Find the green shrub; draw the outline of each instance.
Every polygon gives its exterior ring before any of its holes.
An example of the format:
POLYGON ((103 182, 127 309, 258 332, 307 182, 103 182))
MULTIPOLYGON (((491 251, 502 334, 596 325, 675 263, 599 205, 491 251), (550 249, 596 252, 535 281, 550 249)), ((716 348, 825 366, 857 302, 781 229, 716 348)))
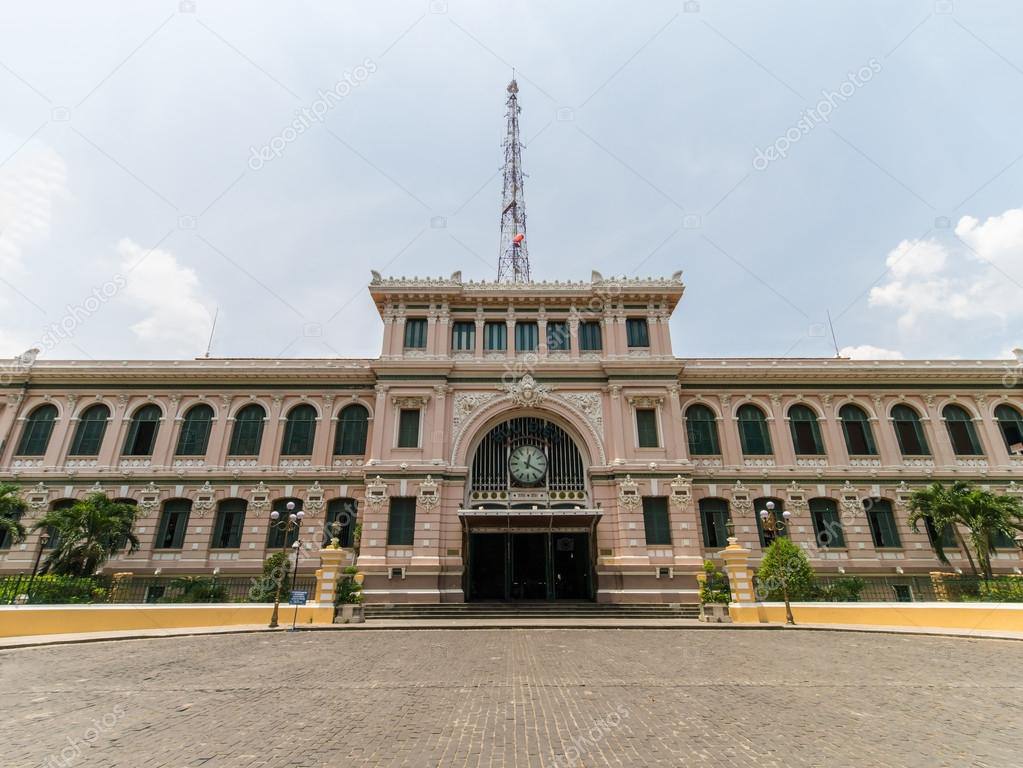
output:
POLYGON ((802 548, 793 543, 788 537, 778 536, 767 548, 757 575, 757 598, 761 600, 774 601, 782 601, 786 585, 790 601, 811 600, 817 591, 816 579, 808 558, 802 548))
POLYGON ((981 601, 992 602, 1023 602, 1023 578, 1006 577, 993 579, 987 582, 978 582, 978 596, 981 601))
POLYGON ((837 602, 853 602, 858 601, 861 594, 867 583, 860 577, 853 576, 836 579, 828 583, 818 585, 815 597, 819 600, 837 602))
POLYGON ((107 602, 109 590, 102 581, 92 578, 77 578, 43 574, 36 576, 29 593, 28 579, 23 581, 18 591, 21 594, 31 594, 31 604, 82 604, 107 602))
POLYGON ((343 569, 341 578, 338 581, 335 601, 335 605, 355 604, 359 604, 363 602, 364 598, 362 594, 362 585, 356 582, 355 577, 359 570, 354 566, 348 566, 343 569))
POLYGON ((702 604, 726 604, 730 602, 730 589, 727 577, 711 560, 705 560, 703 564, 703 571, 706 577, 701 586, 699 596, 702 604))
POLYGON ((180 593, 166 598, 165 602, 193 603, 202 602, 226 602, 228 597, 228 588, 222 583, 217 583, 215 578, 203 576, 183 576, 172 580, 169 585, 173 589, 180 590, 180 593))

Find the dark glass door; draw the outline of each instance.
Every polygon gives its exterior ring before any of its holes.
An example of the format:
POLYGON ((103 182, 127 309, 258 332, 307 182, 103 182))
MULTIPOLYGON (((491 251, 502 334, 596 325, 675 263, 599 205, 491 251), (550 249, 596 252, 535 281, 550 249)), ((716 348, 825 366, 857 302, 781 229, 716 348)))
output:
POLYGON ((477 600, 506 600, 506 590, 507 534, 477 533, 470 535, 470 552, 471 574, 469 598, 477 600))
POLYGON ((590 599, 589 583, 590 573, 589 536, 585 533, 561 533, 553 532, 553 573, 554 595, 555 599, 590 599))
POLYGON ((548 600, 548 567, 548 534, 542 533, 512 533, 511 560, 511 599, 522 600, 548 600))

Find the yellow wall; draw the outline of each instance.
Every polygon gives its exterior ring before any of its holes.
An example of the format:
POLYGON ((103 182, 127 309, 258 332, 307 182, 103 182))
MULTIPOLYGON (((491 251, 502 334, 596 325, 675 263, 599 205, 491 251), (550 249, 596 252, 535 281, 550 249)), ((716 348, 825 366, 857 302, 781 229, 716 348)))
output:
MULTIPOLYGON (((0 608, 0 637, 128 630, 144 630, 269 624, 273 605, 212 604, 206 605, 6 606, 0 608)), ((312 604, 299 607, 298 624, 330 624, 333 618, 333 607, 312 604)), ((279 621, 282 626, 291 624, 294 616, 294 607, 283 603, 279 612, 279 621)))
MULTIPOLYGON (((796 624, 819 624, 918 627, 975 630, 994 630, 1023 632, 1023 604, 980 603, 792 603, 791 608, 796 624)), ((733 604, 728 609, 735 623, 748 623, 785 622, 784 603, 733 604)))

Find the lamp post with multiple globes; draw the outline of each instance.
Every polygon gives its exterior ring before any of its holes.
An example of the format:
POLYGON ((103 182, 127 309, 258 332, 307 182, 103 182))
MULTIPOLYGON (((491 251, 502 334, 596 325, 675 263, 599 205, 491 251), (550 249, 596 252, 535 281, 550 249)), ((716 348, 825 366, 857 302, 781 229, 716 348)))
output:
MULTIPOLYGON (((305 513, 301 510, 295 511, 295 503, 291 501, 286 503, 287 516, 282 519, 279 511, 273 510, 270 514, 271 521, 270 526, 279 528, 283 533, 281 553, 286 553, 288 548, 288 539, 291 531, 300 528, 305 513)), ((277 628, 282 584, 287 574, 287 564, 277 580, 273 610, 268 628, 277 628)), ((297 566, 298 550, 296 547, 295 552, 296 561, 295 568, 297 573, 297 566)))
MULTIPOLYGON (((782 520, 778 520, 774 511, 776 504, 772 501, 767 501, 764 509, 758 512, 766 537, 767 532, 771 531, 772 537, 784 534, 791 514, 787 509, 782 512, 782 520)), ((793 615, 791 610, 787 583, 788 577, 786 564, 782 564, 781 573, 781 580, 786 616, 786 624, 795 625, 793 615)))

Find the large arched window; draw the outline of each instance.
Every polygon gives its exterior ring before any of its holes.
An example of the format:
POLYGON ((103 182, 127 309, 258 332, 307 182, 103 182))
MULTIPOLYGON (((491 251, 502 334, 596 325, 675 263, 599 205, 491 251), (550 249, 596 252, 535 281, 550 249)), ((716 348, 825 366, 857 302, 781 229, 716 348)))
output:
POLYGON ((981 455, 983 451, 970 414, 963 407, 956 405, 947 405, 942 412, 953 449, 956 455, 981 455))
POLYGON ((327 546, 335 536, 339 539, 339 545, 346 548, 352 546, 352 538, 357 516, 357 503, 354 499, 346 498, 339 498, 328 501, 325 522, 323 531, 324 535, 322 546, 327 546))
POLYGON ((232 456, 258 456, 260 449, 266 412, 261 405, 251 404, 245 406, 238 411, 235 416, 228 454, 232 456))
POLYGON ((721 498, 704 498, 699 501, 699 507, 702 527, 704 548, 713 548, 727 546, 729 514, 728 502, 721 498))
POLYGON ((207 450, 213 416, 213 408, 207 404, 198 404, 189 409, 184 416, 177 446, 176 454, 182 456, 204 456, 207 450))
POLYGON ((368 427, 368 410, 360 404, 351 404, 342 409, 338 418, 338 427, 335 439, 334 450, 334 455, 364 455, 366 450, 368 427))
POLYGON ((708 406, 697 404, 688 408, 686 412, 686 423, 689 451, 691 455, 719 455, 720 451, 715 413, 708 406))
POLYGON ((1003 403, 996 408, 994 414, 1003 436, 1008 452, 1016 454, 1023 454, 1023 415, 1016 409, 1003 403))
POLYGON ((150 404, 141 407, 136 411, 131 419, 122 454, 129 456, 150 456, 153 451, 162 414, 160 408, 154 404, 150 404))
POLYGON ((891 414, 901 453, 907 456, 929 455, 930 453, 919 416, 915 410, 905 404, 899 404, 892 409, 891 414))
POLYGON ((841 421, 848 453, 853 456, 869 456, 876 455, 877 451, 868 415, 861 407, 851 404, 846 404, 839 410, 839 417, 841 421))
POLYGON ((109 407, 102 404, 95 404, 85 409, 80 416, 69 452, 72 456, 95 456, 99 454, 102 442, 110 415, 109 407))
POLYGON ((770 455, 772 451, 772 446, 765 415, 759 408, 750 404, 746 404, 739 407, 737 415, 741 449, 744 455, 770 455))
POLYGON ((45 404, 34 409, 26 419, 17 448, 16 455, 23 456, 44 456, 52 433, 58 409, 52 404, 45 404))
POLYGON ((284 434, 281 453, 286 456, 306 456, 312 454, 317 415, 315 408, 308 404, 294 406, 288 414, 284 434))
POLYGON ((789 418, 790 428, 794 450, 797 455, 821 455, 825 453, 823 441, 820 430, 816 413, 808 406, 800 404, 792 406, 789 410, 789 418))

